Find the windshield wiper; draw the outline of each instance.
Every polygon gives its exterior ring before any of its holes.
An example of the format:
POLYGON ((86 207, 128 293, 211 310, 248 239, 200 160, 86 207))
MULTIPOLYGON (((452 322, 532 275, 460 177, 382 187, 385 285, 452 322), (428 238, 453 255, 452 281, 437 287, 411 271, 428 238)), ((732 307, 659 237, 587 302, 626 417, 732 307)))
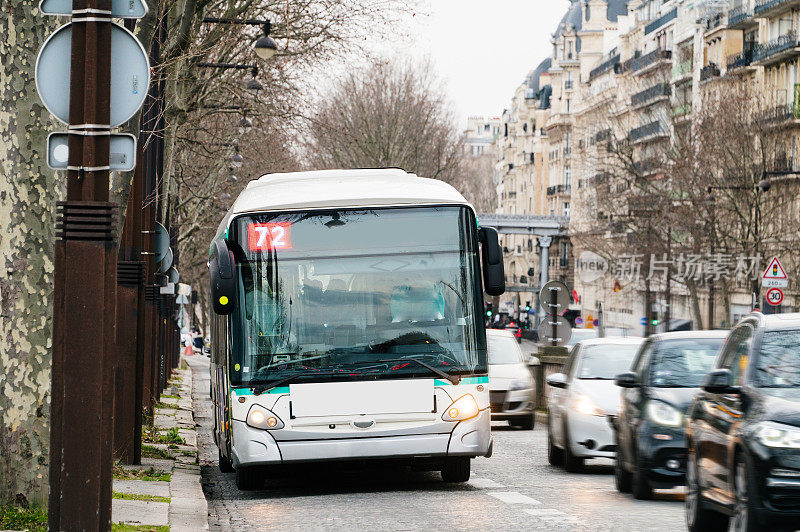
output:
POLYGON ((461 377, 457 375, 453 375, 432 366, 414 357, 402 357, 404 358, 392 359, 382 359, 378 362, 405 362, 409 361, 414 362, 428 369, 432 372, 455 385, 459 384, 461 377))
POLYGON ((325 376, 334 375, 336 372, 327 372, 308 371, 304 372, 297 372, 283 378, 255 385, 251 387, 254 395, 260 395, 269 390, 292 381, 300 377, 312 375, 318 375, 325 376))

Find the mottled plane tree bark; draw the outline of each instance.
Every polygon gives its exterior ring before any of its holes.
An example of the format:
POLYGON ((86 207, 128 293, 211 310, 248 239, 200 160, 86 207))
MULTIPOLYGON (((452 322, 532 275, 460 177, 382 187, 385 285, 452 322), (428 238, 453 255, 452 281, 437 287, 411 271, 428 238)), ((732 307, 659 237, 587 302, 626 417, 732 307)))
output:
POLYGON ((53 128, 53 121, 38 97, 34 79, 34 67, 39 48, 57 24, 55 19, 41 15, 38 10, 39 0, 0 1, 0 148, 0 505, 12 501, 46 503, 48 482, 49 402, 52 333, 53 259, 55 204, 62 194, 63 184, 60 178, 45 165, 46 136, 53 128))

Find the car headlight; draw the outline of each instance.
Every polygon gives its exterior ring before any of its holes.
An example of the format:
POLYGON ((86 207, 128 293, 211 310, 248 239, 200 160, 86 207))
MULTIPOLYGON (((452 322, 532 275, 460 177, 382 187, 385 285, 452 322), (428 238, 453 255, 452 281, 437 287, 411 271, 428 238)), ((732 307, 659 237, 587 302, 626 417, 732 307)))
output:
POLYGON ((517 379, 511 382, 509 389, 510 391, 519 390, 530 389, 534 386, 531 378, 526 379, 517 379))
POLYGON ((251 405, 251 407, 246 418, 247 425, 256 428, 267 430, 275 430, 283 428, 284 424, 276 414, 269 410, 257 404, 251 405))
POLYGON ((646 409, 647 418, 651 421, 660 425, 671 427, 681 427, 683 424, 684 417, 682 412, 670 405, 661 401, 653 400, 648 402, 646 409))
POLYGON ((446 421, 462 421, 474 417, 480 412, 475 398, 470 394, 465 394, 454 402, 447 408, 441 418, 446 421))
POLYGON ((572 403, 572 408, 577 412, 584 415, 589 415, 601 417, 605 415, 604 411, 596 405, 594 401, 587 396, 579 393, 574 399, 572 403))
POLYGON ((768 447, 777 448, 783 448, 800 449, 800 428, 794 427, 773 422, 763 422, 756 425, 754 433, 759 442, 768 447))

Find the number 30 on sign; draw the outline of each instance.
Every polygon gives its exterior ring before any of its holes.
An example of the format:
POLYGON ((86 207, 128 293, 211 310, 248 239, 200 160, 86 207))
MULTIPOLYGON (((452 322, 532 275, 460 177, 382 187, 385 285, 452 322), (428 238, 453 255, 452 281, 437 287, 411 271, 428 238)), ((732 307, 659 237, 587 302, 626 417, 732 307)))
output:
POLYGON ((290 232, 291 224, 286 222, 281 223, 252 223, 248 225, 248 244, 250 251, 263 251, 283 249, 291 249, 290 232))
POLYGON ((773 306, 777 306, 781 304, 783 300, 784 296, 782 290, 778 288, 772 288, 766 292, 766 299, 769 304, 773 306))

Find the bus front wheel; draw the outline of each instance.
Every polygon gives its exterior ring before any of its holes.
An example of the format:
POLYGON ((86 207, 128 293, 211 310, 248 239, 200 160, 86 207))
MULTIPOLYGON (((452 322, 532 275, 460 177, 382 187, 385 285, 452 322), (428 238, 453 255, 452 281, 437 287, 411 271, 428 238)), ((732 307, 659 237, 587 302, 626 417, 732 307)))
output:
POLYGON ((236 484, 238 489, 243 491, 259 489, 263 486, 264 478, 259 468, 255 467, 240 467, 236 469, 236 484))
POLYGON ((222 473, 229 473, 234 472, 234 468, 232 466, 231 461, 222 454, 221 450, 218 450, 218 460, 219 468, 222 473))
POLYGON ((469 457, 454 457, 446 459, 446 460, 441 471, 442 478, 444 482, 454 483, 467 482, 470 477, 470 463, 471 461, 469 457))

